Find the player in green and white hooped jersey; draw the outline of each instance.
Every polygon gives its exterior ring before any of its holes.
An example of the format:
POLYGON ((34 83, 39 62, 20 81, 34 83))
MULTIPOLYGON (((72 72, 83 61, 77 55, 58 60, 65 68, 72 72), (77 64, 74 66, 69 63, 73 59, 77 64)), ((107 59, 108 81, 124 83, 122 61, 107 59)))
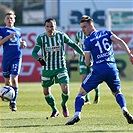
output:
POLYGON ((59 115, 59 112, 56 106, 56 103, 53 95, 52 95, 50 90, 55 81, 55 83, 59 83, 61 87, 62 93, 62 100, 61 104, 63 112, 64 117, 68 117, 69 116, 69 112, 67 106, 67 102, 70 94, 69 89, 69 78, 66 66, 65 51, 65 44, 69 45, 71 47, 78 52, 78 53, 84 55, 83 50, 64 33, 56 30, 56 22, 54 19, 50 18, 45 21, 45 26, 46 32, 42 34, 39 35, 36 40, 36 44, 32 52, 32 54, 33 58, 39 61, 42 66, 42 82, 43 92, 45 96, 45 98, 47 102, 51 107, 52 109, 52 113, 50 117, 50 118, 54 118, 59 115), (40 49, 42 53, 42 57, 40 57, 38 53, 39 51, 40 49))
MULTIPOLYGON (((79 69, 81 77, 82 82, 86 76, 91 70, 90 71, 91 67, 90 66, 86 66, 85 61, 85 57, 81 55, 79 55, 79 69)), ((79 46, 84 50, 84 39, 87 38, 82 31, 82 30, 78 31, 76 34, 75 41, 78 45, 79 46)), ((96 104, 99 102, 100 98, 100 90, 99 85, 96 89, 95 87, 95 98, 93 103, 96 104)), ((88 92, 85 97, 85 104, 90 103, 88 104, 92 103, 90 101, 90 97, 88 92)))

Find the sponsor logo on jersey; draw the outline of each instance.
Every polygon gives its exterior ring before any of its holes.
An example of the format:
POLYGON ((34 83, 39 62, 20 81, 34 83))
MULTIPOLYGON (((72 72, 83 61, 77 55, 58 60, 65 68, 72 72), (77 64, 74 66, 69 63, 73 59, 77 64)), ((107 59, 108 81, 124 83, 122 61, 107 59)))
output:
POLYGON ((13 46, 18 45, 17 43, 9 43, 9 46, 13 46))
POLYGON ((60 50, 60 46, 52 46, 50 47, 46 47, 45 49, 47 52, 58 51, 60 50))

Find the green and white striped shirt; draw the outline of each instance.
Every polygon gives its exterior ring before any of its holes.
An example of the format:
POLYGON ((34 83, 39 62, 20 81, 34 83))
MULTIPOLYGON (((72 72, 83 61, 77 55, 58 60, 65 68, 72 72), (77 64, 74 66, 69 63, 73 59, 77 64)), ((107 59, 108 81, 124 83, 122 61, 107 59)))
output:
MULTIPOLYGON (((81 30, 77 32, 76 35, 75 40, 76 42, 80 47, 84 52, 84 40, 88 37, 86 36, 85 36, 83 32, 81 31, 83 30, 81 30)), ((79 55, 79 62, 85 62, 85 57, 83 55, 79 55)))
POLYGON ((39 57, 38 53, 41 48, 41 50, 43 59, 46 61, 47 65, 47 66, 43 68, 46 70, 54 70, 65 67, 66 68, 65 50, 65 44, 67 44, 75 50, 80 54, 83 54, 83 52, 81 48, 66 35, 66 34, 59 31, 56 31, 55 35, 52 37, 50 37, 45 33, 39 35, 36 40, 36 44, 33 50, 32 54, 33 58, 37 60, 39 57))

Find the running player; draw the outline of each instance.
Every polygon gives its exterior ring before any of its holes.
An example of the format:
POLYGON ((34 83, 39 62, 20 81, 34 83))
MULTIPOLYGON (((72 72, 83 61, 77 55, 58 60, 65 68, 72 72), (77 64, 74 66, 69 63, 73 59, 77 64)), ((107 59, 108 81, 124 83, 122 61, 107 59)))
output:
POLYGON ((43 92, 45 96, 45 99, 48 104, 52 109, 52 113, 50 117, 50 118, 54 118, 58 116, 59 114, 59 112, 56 106, 56 103, 54 97, 51 93, 51 86, 55 83, 59 83, 62 91, 62 100, 61 104, 63 112, 64 117, 68 117, 69 115, 69 111, 67 106, 67 102, 69 98, 69 78, 66 66, 65 51, 65 43, 76 50, 79 54, 83 54, 83 50, 78 46, 64 33, 56 30, 56 23, 55 19, 51 18, 50 18, 45 21, 45 26, 46 32, 42 34, 41 34, 37 37, 36 44, 32 52, 32 54, 33 58, 39 61, 42 66, 42 76, 41 78, 42 82, 43 92), (38 53, 41 48, 42 56, 41 58, 38 53))
POLYGON ((14 27, 15 19, 16 16, 15 16, 14 12, 11 11, 7 13, 6 12, 4 21, 6 25, 6 26, 2 28, 0 28, 0 46, 3 46, 2 66, 2 71, 5 82, 5 86, 12 86, 12 87, 15 91, 15 95, 14 99, 10 102, 10 108, 12 111, 16 111, 17 110, 16 103, 18 92, 18 76, 20 72, 21 65, 22 59, 22 54, 21 49, 26 47, 27 46, 25 41, 22 40, 21 33, 21 29, 19 28, 14 27))
POLYGON ((113 42, 120 45, 125 51, 129 57, 130 60, 133 65, 133 55, 125 42, 121 39, 111 32, 106 30, 102 30, 98 31, 95 29, 93 19, 89 17, 85 17, 87 18, 82 18, 80 21, 80 25, 82 29, 82 30, 86 36, 90 36, 84 41, 85 47, 85 57, 86 65, 89 66, 90 62, 90 54, 92 55, 93 59, 93 65, 92 67, 93 69, 91 73, 89 73, 82 83, 79 93, 76 98, 75 101, 75 113, 73 117, 65 124, 68 125, 72 125, 79 121, 81 117, 80 116, 82 108, 83 104, 84 106, 84 101, 83 96, 84 96, 94 88, 104 81, 106 82, 112 92, 112 93, 116 99, 116 100, 129 124, 133 124, 133 117, 129 112, 126 106, 126 100, 124 96, 121 91, 120 84, 120 80, 118 74, 118 70, 116 65, 112 43, 113 42))
MULTIPOLYGON (((85 61, 85 57, 81 55, 79 55, 79 69, 81 77, 82 82, 84 79, 90 71, 91 67, 90 66, 86 66, 85 61)), ((83 51, 84 49, 84 40, 88 37, 83 34, 82 30, 81 30, 77 32, 76 35, 75 40, 78 45, 82 48, 83 51)), ((93 90, 95 90, 95 98, 93 103, 96 104, 99 102, 100 98, 100 90, 99 86, 93 90)), ((85 97, 85 104, 89 103, 90 105, 91 103, 89 93, 87 93, 85 97)), ((83 17, 82 15, 82 18, 87 17, 85 14, 83 17)))

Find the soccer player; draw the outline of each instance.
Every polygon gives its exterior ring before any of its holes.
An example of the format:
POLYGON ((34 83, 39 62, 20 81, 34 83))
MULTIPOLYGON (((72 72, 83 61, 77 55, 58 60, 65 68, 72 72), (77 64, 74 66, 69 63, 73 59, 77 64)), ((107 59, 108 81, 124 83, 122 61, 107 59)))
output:
MULTIPOLYGON (((83 55, 79 55, 79 69, 81 77, 82 82, 84 79, 90 71, 91 67, 90 66, 86 66, 85 61, 85 57, 83 55)), ((84 49, 84 39, 88 38, 86 37, 88 36, 85 36, 82 30, 81 30, 77 32, 76 35, 75 40, 78 45, 82 48, 83 51, 84 49)), ((95 91, 95 98, 93 103, 96 104, 99 102, 100 98, 100 90, 99 86, 94 89, 95 91)), ((89 103, 90 104, 91 104, 90 97, 89 98, 89 93, 87 93, 85 97, 85 104, 89 103)), ((87 17, 85 14, 83 17, 82 15, 82 18, 87 17)))
POLYGON ((72 125, 79 121, 81 119, 80 115, 81 115, 82 106, 84 105, 84 101, 83 97, 94 88, 104 81, 106 82, 112 92, 112 93, 116 99, 116 100, 129 124, 133 124, 133 117, 129 112, 126 106, 126 100, 124 96, 121 91, 120 84, 120 80, 118 74, 118 70, 116 65, 112 43, 113 42, 120 45, 125 51, 129 57, 130 60, 133 65, 133 55, 125 42, 110 31, 105 30, 101 30, 97 31, 95 28, 94 23, 92 18, 88 17, 80 19, 80 25, 82 29, 82 30, 86 36, 90 36, 84 41, 85 47, 85 51, 84 49, 85 54, 85 58, 86 64, 88 67, 90 64, 90 54, 92 55, 93 59, 93 65, 92 67, 93 69, 91 73, 89 73, 82 83, 79 93, 76 98, 75 101, 75 113, 73 117, 69 120, 67 121, 66 125, 72 125))
POLYGON ((60 86, 62 91, 62 100, 61 104, 63 112, 64 117, 68 117, 69 115, 69 111, 67 106, 67 102, 69 98, 69 78, 66 66, 65 51, 65 43, 74 49, 80 54, 84 54, 82 49, 75 43, 64 33, 57 30, 56 29, 56 23, 55 19, 51 18, 50 18, 45 21, 45 26, 46 32, 43 33, 38 36, 36 40, 36 44, 32 52, 32 54, 33 58, 39 61, 42 66, 42 76, 41 78, 42 82, 43 92, 45 96, 45 99, 48 104, 52 109, 52 113, 50 117, 50 118, 54 118, 58 116, 59 114, 59 112, 56 106, 56 103, 54 97, 51 93, 51 86, 55 83, 59 83, 60 86), (40 57, 38 52, 41 48, 42 56, 43 57, 40 57))
POLYGON ((4 21, 6 25, 6 26, 2 28, 0 28, 0 46, 3 46, 2 66, 2 71, 5 83, 5 86, 12 86, 12 87, 15 91, 15 95, 14 99, 10 102, 10 108, 12 111, 16 111, 17 110, 16 103, 18 92, 18 76, 20 72, 21 65, 22 59, 22 54, 21 49, 26 47, 27 46, 25 41, 22 40, 21 33, 21 29, 19 28, 14 27, 15 21, 15 16, 14 12, 11 11, 7 13, 6 12, 4 21))

